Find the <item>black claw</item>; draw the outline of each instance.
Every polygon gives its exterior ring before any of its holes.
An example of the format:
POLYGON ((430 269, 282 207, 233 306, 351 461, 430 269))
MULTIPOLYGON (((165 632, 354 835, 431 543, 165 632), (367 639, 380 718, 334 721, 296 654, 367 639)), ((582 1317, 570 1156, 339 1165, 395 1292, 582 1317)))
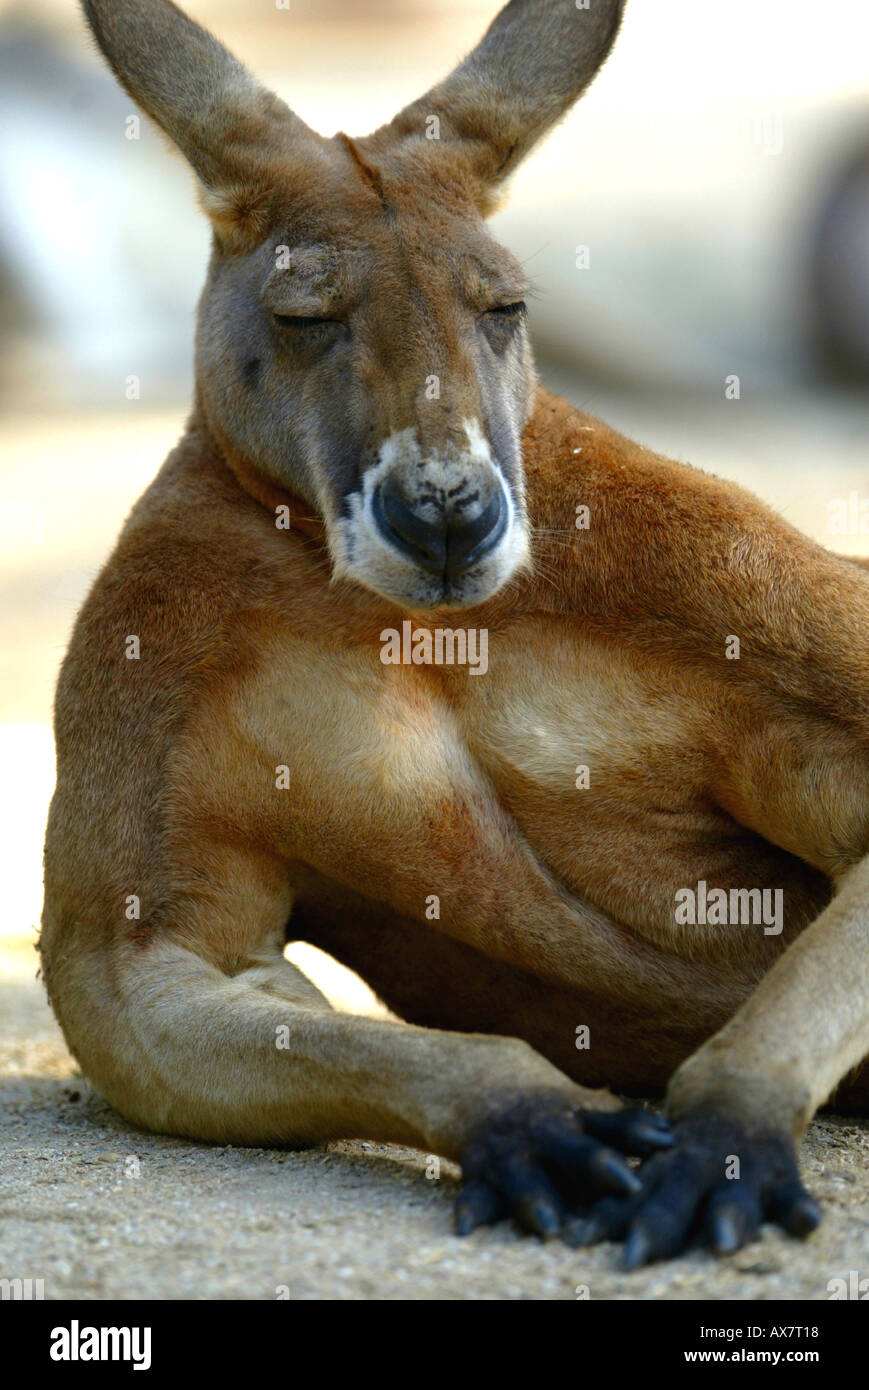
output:
POLYGON ((705 1228, 706 1237, 713 1250, 720 1254, 732 1253, 757 1235, 763 1216, 760 1194, 760 1173, 746 1165, 742 1179, 726 1181, 713 1190, 707 1201, 705 1228))
POLYGON ((572 1246, 591 1245, 603 1240, 621 1239, 625 1233, 631 1219, 638 1209, 637 1198, 610 1196, 599 1199, 586 1215, 574 1217, 566 1226, 562 1237, 572 1246))
POLYGON ((476 1221, 472 1213, 457 1206, 454 1217, 454 1230, 456 1235, 463 1238, 473 1233, 480 1223, 476 1221))
POLYGON ((810 1234, 820 1223, 822 1219, 822 1212, 820 1206, 808 1193, 804 1193, 791 1207, 783 1217, 781 1223, 789 1234, 799 1238, 803 1238, 810 1234))
POLYGON ((626 1271, 630 1272, 649 1262, 652 1257, 653 1245, 651 1235, 644 1226, 634 1226, 631 1230, 625 1243, 623 1261, 623 1266, 626 1271))
POLYGON ((672 1131, 638 1121, 630 1132, 632 1151, 641 1157, 657 1152, 673 1148, 676 1142, 672 1131))
POLYGON ((560 1230, 564 1216, 564 1211, 557 1189, 543 1171, 534 1163, 523 1157, 508 1157, 496 1163, 493 1177, 498 1189, 522 1226, 529 1231, 544 1238, 549 1238, 560 1230))
POLYGON ((565 1243, 572 1248, 577 1248, 594 1245, 605 1239, 610 1238, 610 1231, 607 1221, 593 1213, 589 1216, 573 1218, 565 1224, 562 1233, 562 1238, 565 1243))
POLYGON ((569 1219, 562 1228, 561 1237, 563 1242, 571 1248, 578 1248, 591 1245, 603 1237, 598 1233, 599 1227, 592 1218, 575 1217, 569 1219))
POLYGON ((636 1173, 630 1169, 623 1158, 614 1152, 606 1150, 598 1150, 589 1164, 590 1175, 597 1180, 599 1186, 605 1190, 627 1196, 639 1193, 642 1189, 642 1184, 636 1173))
POLYGON ((657 1151, 672 1147, 674 1140, 670 1123, 665 1116, 637 1107, 632 1107, 621 1111, 590 1114, 585 1117, 584 1129, 595 1138, 624 1153, 644 1157, 657 1151))
POLYGON ((524 1199, 518 1204, 516 1214, 520 1222, 526 1229, 544 1239, 550 1239, 560 1233, 562 1226, 562 1214, 560 1208, 554 1203, 540 1197, 524 1199))
POLYGON ((599 1145, 579 1131, 573 1132, 550 1122, 535 1133, 536 1148, 570 1205, 580 1202, 587 1191, 591 1161, 599 1151, 599 1145))
POLYGON ((456 1234, 460 1236, 467 1236, 480 1226, 495 1223, 504 1213, 503 1202, 496 1191, 489 1183, 479 1180, 472 1180, 465 1185, 455 1203, 454 1225, 456 1234))
POLYGON ((719 1211, 712 1221, 711 1243, 713 1248, 717 1253, 724 1254, 731 1253, 740 1248, 743 1243, 744 1235, 743 1223, 737 1219, 733 1212, 725 1211, 719 1211))
POLYGON ((672 1136, 672 1125, 667 1116, 658 1112, 640 1109, 636 1112, 642 1116, 645 1121, 655 1128, 672 1136))

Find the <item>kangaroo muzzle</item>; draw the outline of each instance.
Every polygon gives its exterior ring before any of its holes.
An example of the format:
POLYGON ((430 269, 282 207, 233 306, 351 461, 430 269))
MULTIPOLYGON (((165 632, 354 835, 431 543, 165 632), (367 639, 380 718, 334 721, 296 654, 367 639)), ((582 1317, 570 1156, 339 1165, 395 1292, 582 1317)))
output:
POLYGON ((363 474, 360 489, 344 498, 344 513, 336 525, 332 548, 336 575, 356 580, 386 597, 413 607, 468 606, 487 600, 527 561, 529 550, 524 505, 502 473, 478 424, 466 421, 462 439, 433 448, 421 445, 416 429, 409 428, 389 436, 380 447, 376 463, 363 474))
POLYGON ((430 573, 454 580, 480 562, 501 540, 508 526, 509 508, 504 486, 493 470, 490 478, 483 481, 466 478, 449 490, 424 484, 420 491, 409 490, 402 478, 390 474, 373 494, 373 512, 376 523, 385 539, 430 573))

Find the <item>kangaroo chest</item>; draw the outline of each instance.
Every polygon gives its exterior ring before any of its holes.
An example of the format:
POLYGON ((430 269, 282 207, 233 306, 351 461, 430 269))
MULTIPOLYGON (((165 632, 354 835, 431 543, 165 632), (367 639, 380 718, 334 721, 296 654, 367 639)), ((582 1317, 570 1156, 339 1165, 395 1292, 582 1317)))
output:
MULTIPOLYGON (((228 713, 240 760, 256 748, 261 786, 254 794, 258 819, 268 818, 283 852, 418 920, 449 902, 468 912, 544 869, 565 890, 591 902, 604 915, 654 937, 672 935, 675 891, 703 876, 745 874, 745 840, 704 798, 708 757, 696 703, 618 650, 588 639, 567 623, 530 620, 488 637, 485 668, 413 659, 414 641, 397 629, 394 660, 381 660, 383 646, 331 644, 295 633, 290 642, 274 641, 228 713)), ((465 650, 481 655, 480 635, 465 650)), ((238 777, 251 788, 248 765, 238 777)))

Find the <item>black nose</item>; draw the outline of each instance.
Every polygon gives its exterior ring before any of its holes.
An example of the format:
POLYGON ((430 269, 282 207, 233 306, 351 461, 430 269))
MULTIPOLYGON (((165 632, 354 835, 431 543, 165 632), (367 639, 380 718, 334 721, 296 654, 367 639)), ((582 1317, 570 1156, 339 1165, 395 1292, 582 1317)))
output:
POLYGON ((476 563, 499 542, 507 526, 508 508, 503 488, 499 485, 484 510, 471 520, 467 515, 467 500, 462 500, 458 506, 446 507, 434 496, 428 496, 421 508, 408 503, 395 480, 387 478, 373 495, 373 513, 378 526, 385 538, 427 571, 454 578, 476 563))

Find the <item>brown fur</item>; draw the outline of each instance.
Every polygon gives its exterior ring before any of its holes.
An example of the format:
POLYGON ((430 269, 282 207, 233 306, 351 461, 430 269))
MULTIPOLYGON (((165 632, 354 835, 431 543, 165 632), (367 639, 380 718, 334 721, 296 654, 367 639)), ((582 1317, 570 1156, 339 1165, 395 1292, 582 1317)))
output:
MULTIPOLYGON (((588 1102, 586 1086, 663 1087, 674 1115, 713 1102, 731 1116, 774 1122, 795 1135, 869 1050, 869 721, 869 574, 811 543, 743 490, 651 453, 540 389, 528 409, 515 496, 525 491, 532 561, 460 617, 463 626, 489 629, 489 673, 474 679, 464 667, 382 665, 380 635, 410 616, 417 626, 457 626, 456 608, 414 603, 333 575, 331 546, 339 504, 303 466, 315 453, 317 393, 292 397, 304 421, 293 466, 263 453, 256 425, 266 407, 242 394, 226 344, 231 310, 259 253, 218 244, 201 312, 197 404, 184 437, 135 509, 79 617, 57 690, 58 784, 48 824, 42 948, 47 988, 70 1045, 93 1082, 130 1119, 155 1129, 234 1143, 306 1142, 360 1134, 458 1156, 475 1125, 510 1095, 554 1092, 588 1102), (339 1016, 281 953, 288 936, 320 944, 359 971, 410 1026, 339 1016), (673 893, 702 879, 711 886, 784 889, 786 928, 677 926, 673 893), (292 529, 276 529, 273 508, 290 504, 292 529), (590 1024, 592 1049, 576 1050, 575 1028, 590 1024), (125 659, 127 635, 139 635, 141 659, 125 659), (590 507, 590 529, 575 529, 576 505, 590 507), (575 788, 576 765, 591 768, 590 787, 575 788), (730 634, 740 637, 740 660, 724 656, 730 634)), ((377 283, 381 299, 359 309, 343 430, 383 437, 411 425, 430 450, 447 447, 463 413, 479 411, 480 392, 520 403, 531 388, 521 341, 482 373, 456 302, 456 264, 510 276, 513 262, 485 248, 472 205, 490 197, 505 168, 542 134, 591 76, 577 72, 531 116, 525 93, 500 125, 492 112, 523 79, 507 60, 492 69, 472 122, 467 102, 424 99, 367 142, 322 142, 303 130, 294 151, 254 158, 253 186, 267 183, 270 235, 278 239, 333 191, 328 220, 304 241, 349 249, 334 265, 319 252, 299 270, 305 294, 352 297, 377 283), (449 151, 407 136, 430 109, 444 109, 449 151), (431 410, 417 388, 435 359, 456 391, 431 410), (414 284, 431 310, 429 337, 414 324, 414 284), (438 261, 431 235, 446 237, 455 254, 438 261)), ((174 6, 85 5, 130 90, 175 33, 174 6), (153 31, 128 55, 144 10, 153 31)), ((166 117, 168 78, 148 103, 198 166, 223 236, 228 197, 192 91, 166 117)), ((594 66, 611 41, 621 6, 609 4, 595 43, 594 66)), ((869 1100, 865 1068, 847 1090, 848 1105, 869 1100)), ((568 26, 567 7, 551 5, 546 23, 568 26)), ((536 9, 513 0, 504 25, 536 9)), ((459 69, 459 95, 483 58, 459 69)), ((307 373, 327 392, 322 366, 307 373)))

